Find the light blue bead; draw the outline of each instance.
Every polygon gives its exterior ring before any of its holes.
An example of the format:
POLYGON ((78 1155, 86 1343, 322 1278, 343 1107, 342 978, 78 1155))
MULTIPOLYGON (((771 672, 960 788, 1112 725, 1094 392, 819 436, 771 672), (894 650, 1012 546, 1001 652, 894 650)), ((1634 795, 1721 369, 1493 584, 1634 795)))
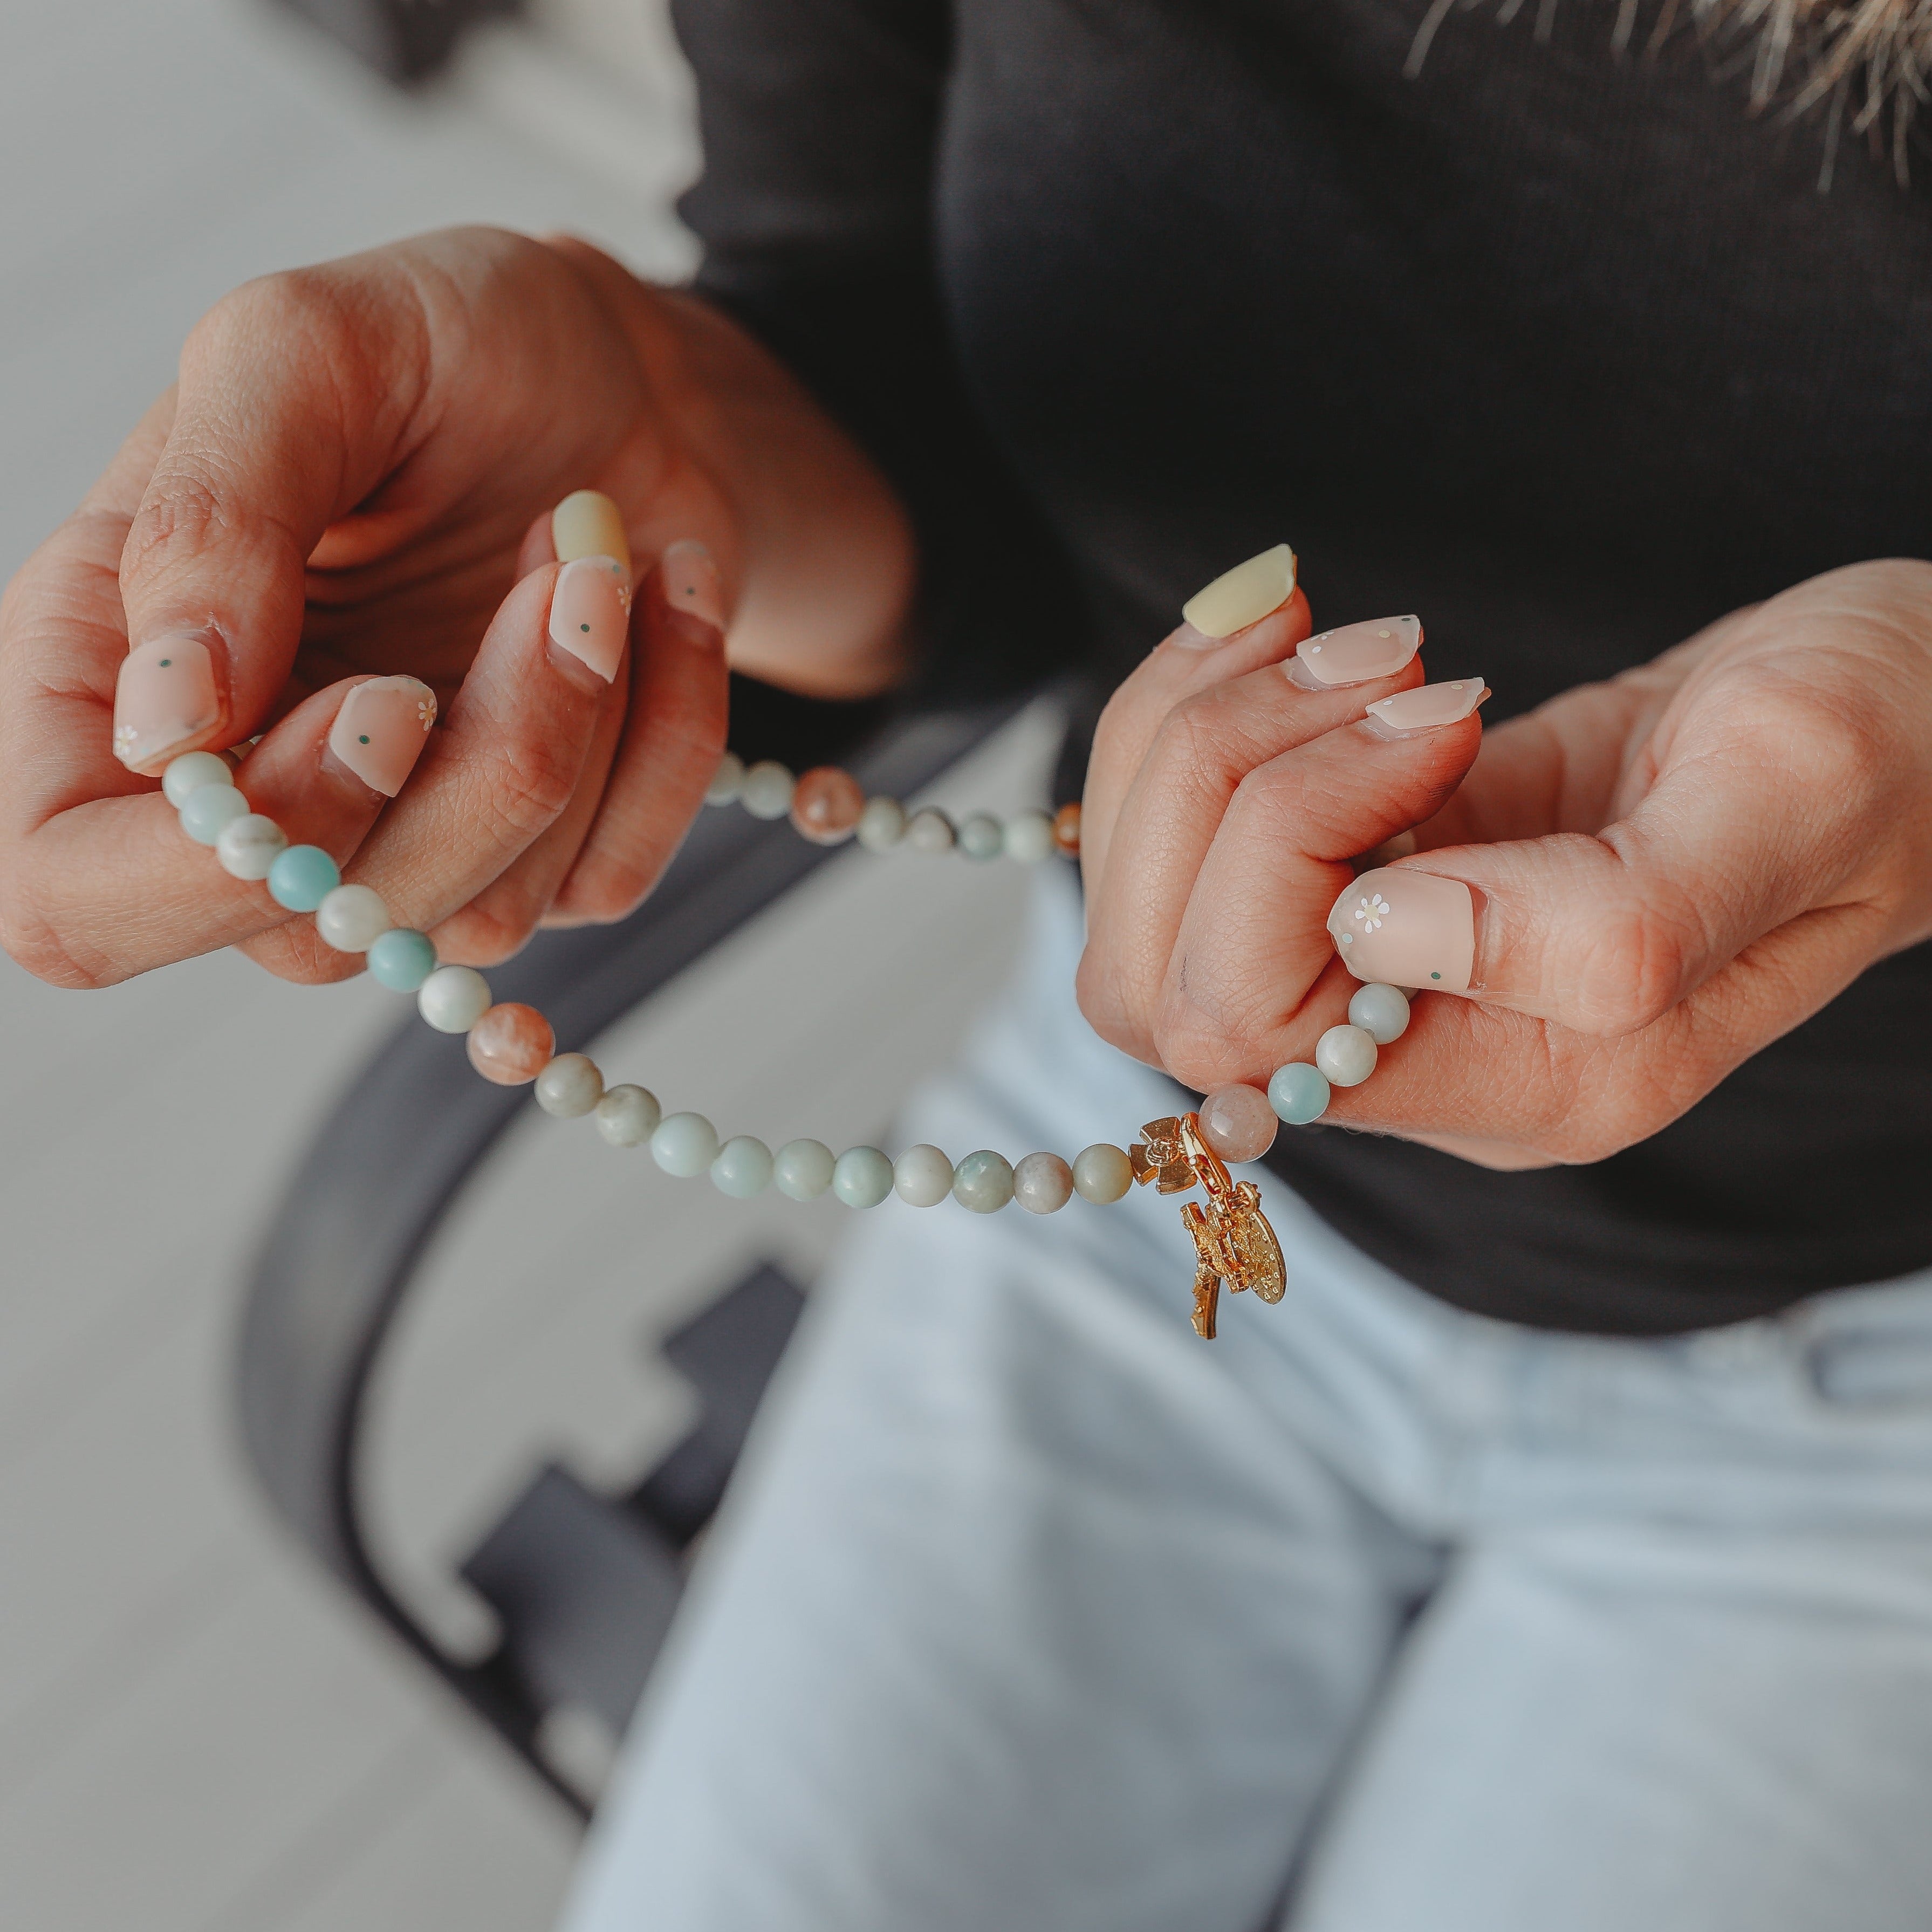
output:
MULTIPOLYGON (((341 881, 338 867, 327 852, 310 844, 289 847, 274 860, 266 880, 271 896, 284 908, 297 912, 314 912, 341 881)), ((190 805, 202 794, 191 795, 190 805)))
POLYGON ((881 1150, 869 1146, 850 1148, 838 1156, 833 1170, 832 1192, 848 1207, 866 1209, 880 1204, 892 1192, 894 1180, 893 1164, 881 1150))
POLYGON ((1268 1096, 1277 1116, 1290 1124, 1307 1124, 1318 1120, 1328 1108, 1332 1093, 1329 1082, 1317 1067, 1307 1063, 1292 1063, 1276 1070, 1268 1085, 1268 1096))
POLYGON ((652 1134, 650 1144, 652 1157, 660 1168, 675 1178, 690 1178, 707 1172, 720 1151, 719 1139, 711 1122, 701 1114, 686 1112, 664 1117, 652 1134))
POLYGON ((242 794, 232 785, 208 784, 189 793, 180 808, 179 820, 182 830, 195 842, 213 847, 226 825, 249 814, 250 808, 242 794))
POLYGON ((1386 984, 1372 982, 1360 986, 1352 996, 1348 1010, 1349 1022, 1370 1033, 1379 1046, 1389 1045, 1403 1035, 1411 1018, 1408 1001, 1400 988, 1386 984))
POLYGON ((1000 857, 1004 851, 1004 829, 998 819, 986 813, 973 813, 959 823, 956 835, 958 849, 966 858, 984 862, 1000 857))
POLYGON ((725 1142, 710 1165, 710 1173, 713 1184, 721 1192, 734 1198, 749 1198, 761 1192, 772 1179, 773 1157, 764 1143, 752 1136, 735 1136, 725 1142))
POLYGON ((835 1159, 828 1147, 814 1139, 807 1138, 793 1140, 778 1150, 774 1162, 774 1181, 779 1191, 793 1199, 802 1201, 818 1198, 832 1186, 836 1169, 835 1159))
POLYGON ((368 970, 378 983, 400 992, 416 992, 438 964, 435 946, 426 934, 412 929, 394 928, 380 934, 368 949, 366 958, 368 970))
POLYGON ((1010 1163, 998 1152, 982 1150, 966 1156, 956 1168, 952 1192, 956 1200, 972 1211, 985 1214, 999 1211, 1012 1198, 1013 1172, 1010 1163))

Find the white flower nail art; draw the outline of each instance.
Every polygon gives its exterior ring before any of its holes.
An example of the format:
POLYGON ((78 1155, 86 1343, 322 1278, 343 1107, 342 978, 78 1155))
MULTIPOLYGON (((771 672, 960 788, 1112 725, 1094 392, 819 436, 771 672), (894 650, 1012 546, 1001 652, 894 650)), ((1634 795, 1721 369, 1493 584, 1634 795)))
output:
POLYGON ((1378 892, 1371 896, 1359 898, 1352 916, 1355 921, 1364 923, 1366 930, 1371 932, 1379 929, 1391 908, 1381 893, 1378 892))
POLYGON ((426 732, 431 729, 436 715, 436 702, 433 695, 422 698, 418 700, 417 713, 423 730, 426 732))

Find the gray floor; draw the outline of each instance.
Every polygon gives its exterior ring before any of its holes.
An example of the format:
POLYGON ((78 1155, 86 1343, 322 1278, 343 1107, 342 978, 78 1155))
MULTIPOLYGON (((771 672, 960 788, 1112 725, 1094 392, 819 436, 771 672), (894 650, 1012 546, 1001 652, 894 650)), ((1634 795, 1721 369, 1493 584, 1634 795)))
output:
MULTIPOLYGON (((250 1248, 320 1109, 394 1020, 395 1004, 368 983, 298 992, 223 955, 96 995, 54 992, 0 959, 0 1922, 25 1932, 520 1931, 548 1924, 574 1854, 574 1833, 558 1808, 276 1536, 248 1489, 232 1441, 228 1380, 237 1294, 250 1248)), ((458 219, 580 229, 651 272, 675 274, 690 257, 666 202, 692 161, 680 83, 653 16, 600 39, 599 0, 552 0, 550 38, 500 34, 473 50, 454 84, 414 104, 384 96, 298 32, 224 0, 8 1, 0 19, 0 400, 10 460, 0 467, 0 576, 10 572, 76 496, 168 374, 181 334, 222 290, 255 272, 458 219)), ((448 1580, 448 1564, 548 1454, 598 1479, 633 1474, 680 1426, 684 1393, 647 1364, 647 1339, 766 1254, 810 1273, 836 1238, 838 1210, 761 1201, 741 1210, 604 1148, 581 1124, 533 1121, 505 1145, 442 1248, 380 1395, 374 1480, 382 1548, 424 1614, 460 1642, 487 1636, 487 1615, 448 1580)), ((1024 888, 1016 874, 851 856, 602 1045, 606 1064, 743 1132, 874 1136, 911 1079, 947 1054, 1012 947, 1024 888)), ((1040 787, 1052 721, 1032 717, 940 796, 1008 806, 1040 787)))

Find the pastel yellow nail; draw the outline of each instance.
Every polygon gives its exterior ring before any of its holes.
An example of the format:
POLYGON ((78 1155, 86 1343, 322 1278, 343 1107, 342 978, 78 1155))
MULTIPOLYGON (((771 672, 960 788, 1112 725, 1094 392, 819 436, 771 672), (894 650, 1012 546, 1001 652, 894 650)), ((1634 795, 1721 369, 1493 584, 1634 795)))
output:
POLYGON ((613 500, 598 490, 583 490, 572 493, 556 506, 551 518, 552 538, 559 562, 567 563, 583 557, 599 556, 614 558, 623 566, 627 592, 632 562, 622 512, 613 500))
POLYGON ((1282 543, 1238 566, 1213 580, 1187 601, 1181 613, 1186 622, 1210 638, 1222 639, 1267 616, 1288 600, 1296 586, 1297 560, 1291 546, 1282 543))

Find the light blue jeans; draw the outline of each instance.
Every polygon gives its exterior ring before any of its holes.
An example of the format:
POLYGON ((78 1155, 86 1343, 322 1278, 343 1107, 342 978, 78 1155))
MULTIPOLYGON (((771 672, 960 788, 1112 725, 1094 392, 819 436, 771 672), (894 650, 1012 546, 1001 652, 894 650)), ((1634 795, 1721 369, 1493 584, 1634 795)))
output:
MULTIPOLYGON (((1822 1297, 1778 1319, 1661 1342, 1579 1338, 1519 1330, 1450 1310, 1390 1276, 1266 1183, 1291 1281, 1278 1307, 1225 1299, 1216 1343, 1189 1330, 1191 1251, 1171 1200, 985 1217, 889 1204, 863 1217, 844 1262, 815 1296, 594 1830, 566 1932, 1889 1932, 1932 1924, 1932 1276, 1822 1297)), ((959 1153, 1117 1141, 1174 1104, 1174 1090, 1095 1041, 1070 1003, 1078 910, 1058 881, 1044 886, 1030 964, 961 1072, 916 1102, 903 1132, 959 1153)))

